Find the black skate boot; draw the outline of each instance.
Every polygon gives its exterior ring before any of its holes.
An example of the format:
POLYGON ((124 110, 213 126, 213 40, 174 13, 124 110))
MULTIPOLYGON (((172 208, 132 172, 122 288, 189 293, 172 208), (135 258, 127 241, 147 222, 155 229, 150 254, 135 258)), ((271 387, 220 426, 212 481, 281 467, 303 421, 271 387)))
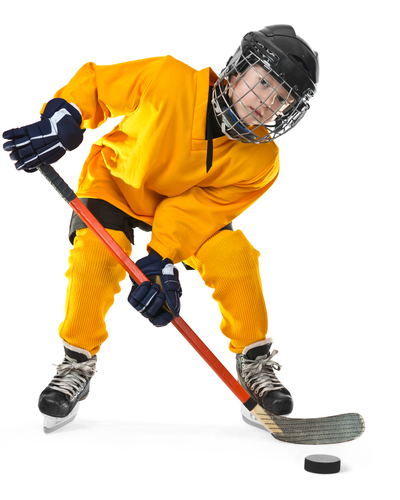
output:
POLYGON ((80 401, 84 400, 89 394, 90 380, 95 373, 97 358, 96 356, 91 357, 90 353, 82 349, 77 349, 64 342, 65 356, 63 362, 57 366, 57 373, 51 382, 41 394, 38 403, 39 409, 44 415, 44 420, 43 429, 45 433, 53 432, 71 422, 76 416, 79 407, 80 401))
MULTIPOLYGON (((266 339, 266 340, 254 343, 246 347, 241 354, 236 354, 236 365, 239 382, 261 407, 273 414, 280 415, 286 415, 292 412, 293 408, 293 401, 290 393, 281 383, 275 375, 274 370, 280 371, 281 365, 271 359, 279 352, 274 349, 271 353, 272 339, 266 339)), ((246 408, 242 404, 242 415, 245 422, 260 428, 264 428, 246 408)))

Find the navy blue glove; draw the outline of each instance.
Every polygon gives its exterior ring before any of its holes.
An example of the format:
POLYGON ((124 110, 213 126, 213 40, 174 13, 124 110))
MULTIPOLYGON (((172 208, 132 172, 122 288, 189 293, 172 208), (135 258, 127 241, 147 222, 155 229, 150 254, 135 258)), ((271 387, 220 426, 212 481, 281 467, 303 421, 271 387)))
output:
POLYGON ((23 170, 34 173, 41 164, 51 164, 57 161, 65 154, 66 150, 73 150, 81 144, 84 130, 80 128, 82 121, 81 114, 77 108, 63 99, 56 98, 49 101, 44 110, 40 121, 24 127, 8 130, 3 133, 3 138, 10 140, 3 145, 3 149, 10 152, 10 159, 15 162, 16 170, 23 170))
POLYGON ((135 263, 143 273, 147 276, 150 281, 144 282, 139 285, 131 278, 133 285, 127 301, 156 327, 166 326, 175 317, 179 316, 180 308, 180 298, 182 294, 178 271, 170 259, 163 259, 157 255, 148 255, 135 263))

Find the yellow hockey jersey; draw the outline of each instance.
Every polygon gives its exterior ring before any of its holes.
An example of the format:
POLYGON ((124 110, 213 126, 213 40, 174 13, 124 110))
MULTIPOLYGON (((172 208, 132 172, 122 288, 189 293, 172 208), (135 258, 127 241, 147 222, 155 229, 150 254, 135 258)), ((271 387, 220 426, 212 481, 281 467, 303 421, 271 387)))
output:
POLYGON ((80 176, 77 193, 79 197, 98 198, 107 201, 133 217, 152 225, 152 235, 149 246, 163 256, 170 258, 176 263, 189 258, 213 234, 234 219, 260 197, 273 183, 279 172, 278 148, 275 143, 259 144, 240 143, 224 136, 213 139, 213 162, 210 171, 206 172, 207 141, 205 135, 209 86, 215 83, 217 77, 210 67, 197 71, 170 56, 133 61, 114 65, 101 66, 91 63, 84 65, 66 86, 54 95, 77 105, 83 114, 83 128, 96 128, 110 117, 124 117, 114 129, 94 144, 80 176))

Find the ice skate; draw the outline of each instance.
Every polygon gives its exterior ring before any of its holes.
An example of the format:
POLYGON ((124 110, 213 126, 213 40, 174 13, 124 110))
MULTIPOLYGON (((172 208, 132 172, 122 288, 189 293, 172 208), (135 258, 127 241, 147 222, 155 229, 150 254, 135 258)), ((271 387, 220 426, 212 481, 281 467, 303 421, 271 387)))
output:
MULTIPOLYGON (((275 375, 275 370, 279 371, 281 367, 278 363, 271 359, 279 352, 275 350, 270 351, 273 342, 271 338, 266 340, 254 343, 246 347, 241 354, 236 355, 236 364, 238 379, 241 384, 246 390, 257 402, 260 406, 269 412, 276 415, 286 415, 292 412, 293 406, 293 401, 290 393, 282 384, 275 375)), ((265 429, 246 408, 242 404, 242 417, 245 422, 258 428, 265 429)))
POLYGON ((79 349, 64 344, 65 356, 63 362, 57 366, 57 373, 51 382, 41 394, 39 398, 39 409, 44 416, 43 430, 46 434, 57 430, 73 421, 77 414, 79 407, 80 401, 84 400, 89 394, 90 380, 95 373, 97 358, 96 356, 91 357, 89 352, 79 349))

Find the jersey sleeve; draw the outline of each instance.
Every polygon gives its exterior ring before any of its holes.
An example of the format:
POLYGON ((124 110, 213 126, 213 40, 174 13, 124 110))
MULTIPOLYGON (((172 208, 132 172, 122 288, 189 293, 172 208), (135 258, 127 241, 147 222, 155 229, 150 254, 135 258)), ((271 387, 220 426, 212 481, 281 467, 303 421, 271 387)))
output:
POLYGON ((83 121, 82 128, 96 128, 106 121, 108 117, 117 117, 131 114, 137 107, 144 92, 160 69, 165 59, 163 56, 111 65, 97 65, 92 62, 85 64, 75 75, 68 84, 59 90, 54 97, 62 98, 71 103, 76 104, 82 113, 83 121))
POLYGON ((175 263, 181 262, 194 254, 202 244, 216 232, 237 217, 269 189, 277 177, 270 178, 267 176, 262 179, 220 188, 195 186, 179 196, 164 199, 158 206, 154 218, 152 236, 149 246, 165 258, 169 258, 175 263))

